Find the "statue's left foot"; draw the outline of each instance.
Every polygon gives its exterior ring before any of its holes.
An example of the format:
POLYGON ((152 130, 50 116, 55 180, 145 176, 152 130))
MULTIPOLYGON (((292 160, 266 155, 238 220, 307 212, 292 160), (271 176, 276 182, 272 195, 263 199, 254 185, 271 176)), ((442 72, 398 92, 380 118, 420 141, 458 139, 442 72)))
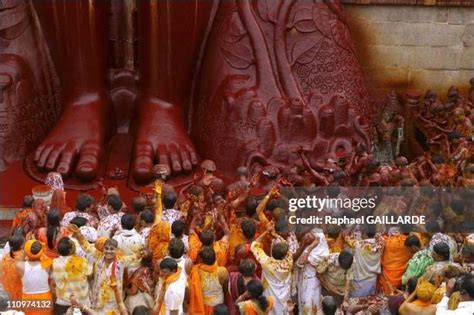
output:
POLYGON ((182 117, 175 106, 158 99, 148 99, 138 104, 140 110, 137 133, 135 143, 132 168, 132 172, 136 181, 141 184, 150 182, 153 178, 153 166, 158 163, 165 164, 169 166, 173 175, 191 171, 193 167, 197 165, 198 161, 194 148, 188 135, 185 130, 182 117))

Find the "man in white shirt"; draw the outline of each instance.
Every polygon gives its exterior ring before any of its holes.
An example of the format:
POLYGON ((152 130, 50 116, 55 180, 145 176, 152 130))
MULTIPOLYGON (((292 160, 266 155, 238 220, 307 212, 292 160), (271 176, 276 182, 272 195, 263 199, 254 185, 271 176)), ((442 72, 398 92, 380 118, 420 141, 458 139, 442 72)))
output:
POLYGON ((149 210, 144 210, 139 214, 138 218, 139 222, 139 232, 144 240, 145 244, 147 244, 149 235, 151 228, 152 227, 155 220, 155 217, 153 213, 149 210))
POLYGON ((100 220, 98 227, 98 237, 112 237, 117 230, 118 232, 121 228, 121 219, 125 212, 119 211, 122 209, 123 203, 118 195, 109 195, 107 201, 108 212, 111 214, 100 220))
POLYGON ((145 245, 142 235, 136 231, 134 227, 136 222, 134 216, 130 214, 124 214, 121 219, 121 231, 117 232, 113 238, 117 241, 118 245, 118 249, 122 251, 123 255, 127 256, 129 255, 138 254, 145 245))
POLYGON ((164 258, 160 264, 160 278, 156 287, 156 297, 154 311, 157 313, 168 315, 183 315, 183 304, 185 293, 185 278, 181 276, 181 271, 175 259, 171 258, 164 258), (160 312, 161 309, 164 312, 160 312))
POLYGON ((437 308, 436 315, 470 315, 474 314, 474 275, 470 274, 465 276, 462 280, 461 286, 461 291, 460 302, 455 310, 448 310, 448 304, 449 298, 453 292, 456 282, 455 278, 450 279, 447 285, 446 293, 441 302, 437 304, 437 308))
POLYGON ((176 204, 177 200, 177 196, 176 192, 172 191, 164 191, 163 200, 163 206, 164 208, 162 216, 162 221, 170 222, 169 223, 171 226, 175 221, 180 220, 184 221, 184 214, 180 211, 174 208, 176 204))

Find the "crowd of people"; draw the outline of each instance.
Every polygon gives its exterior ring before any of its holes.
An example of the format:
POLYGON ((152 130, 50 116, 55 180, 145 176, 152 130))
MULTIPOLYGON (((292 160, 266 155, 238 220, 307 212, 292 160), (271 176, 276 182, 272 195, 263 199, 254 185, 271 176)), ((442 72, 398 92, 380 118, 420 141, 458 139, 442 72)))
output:
MULTIPOLYGON (((267 166, 237 169, 237 178, 227 184, 220 178, 212 161, 206 159, 191 183, 178 191, 168 184, 169 167, 160 164, 155 167, 156 179, 153 187, 143 189, 127 206, 116 187, 102 187, 102 197, 98 201, 87 194, 79 194, 72 209, 67 205, 62 178, 58 173, 50 173, 44 185, 33 188, 32 194, 24 197, 22 208, 16 215, 0 266, 1 285, 0 307, 33 315, 50 314, 134 314, 188 314, 192 315, 231 314, 259 315, 312 314, 474 314, 474 302, 474 230, 470 214, 472 210, 474 170, 472 140, 451 129, 443 141, 434 138, 429 144, 436 149, 410 162, 403 155, 381 164, 364 144, 359 144, 351 157, 340 155, 334 158, 311 160, 303 150, 291 153, 300 155, 301 164, 291 167, 267 166), (333 198, 353 198, 377 193, 376 206, 362 209, 357 213, 383 216, 424 215, 427 224, 417 225, 336 225, 328 224, 296 226, 289 223, 287 201, 292 196, 315 195, 333 198), (353 191, 354 186, 367 189, 353 191)), ((335 205, 318 210, 318 216, 353 216, 355 211, 335 205)))

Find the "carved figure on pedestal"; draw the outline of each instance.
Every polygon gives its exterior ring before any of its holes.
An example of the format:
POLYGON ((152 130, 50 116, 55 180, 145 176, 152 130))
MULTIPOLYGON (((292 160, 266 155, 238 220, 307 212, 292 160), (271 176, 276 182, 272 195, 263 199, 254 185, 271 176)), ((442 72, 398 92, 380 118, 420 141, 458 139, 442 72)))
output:
POLYGON ((403 141, 404 135, 404 118, 401 116, 396 114, 395 111, 397 107, 396 95, 392 92, 389 98, 389 102, 383 111, 381 121, 377 125, 374 131, 374 145, 373 150, 375 159, 382 164, 392 165, 395 158, 399 155, 401 142, 403 141))

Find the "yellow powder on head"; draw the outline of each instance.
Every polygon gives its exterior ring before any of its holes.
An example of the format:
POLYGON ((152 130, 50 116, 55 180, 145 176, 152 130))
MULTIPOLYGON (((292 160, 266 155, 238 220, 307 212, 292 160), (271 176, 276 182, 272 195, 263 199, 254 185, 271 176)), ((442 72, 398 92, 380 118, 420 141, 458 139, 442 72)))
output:
POLYGON ((436 290, 435 286, 429 282, 426 281, 419 284, 418 285, 416 290, 416 294, 418 299, 424 302, 430 301, 432 298, 436 290))

